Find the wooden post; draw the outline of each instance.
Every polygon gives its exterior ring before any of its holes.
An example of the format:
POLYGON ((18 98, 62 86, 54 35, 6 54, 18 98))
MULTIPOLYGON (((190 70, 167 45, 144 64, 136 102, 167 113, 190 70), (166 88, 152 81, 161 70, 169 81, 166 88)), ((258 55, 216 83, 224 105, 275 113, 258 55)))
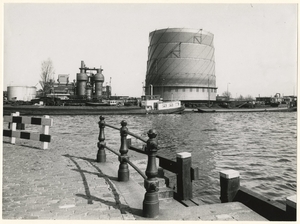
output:
MULTIPOLYGON (((42 134, 49 135, 50 131, 50 126, 46 125, 42 125, 42 134)), ((49 143, 47 142, 43 142, 42 149, 48 149, 48 147, 49 143)), ((42 116, 45 118, 51 118, 47 115, 42 116)))
POLYGON ((220 172, 220 178, 221 196, 220 198, 222 203, 228 202, 232 202, 239 189, 240 185, 240 176, 238 171, 232 170, 226 170, 220 172))
POLYGON ((191 153, 185 152, 181 152, 183 153, 177 153, 177 163, 176 161, 177 167, 177 194, 176 196, 178 200, 187 200, 192 199, 193 195, 192 194, 192 189, 191 170, 191 162, 192 164, 191 157, 191 153))
MULTIPOLYGON (((17 123, 15 123, 11 122, 9 127, 12 131, 16 131, 17 129, 16 130, 17 126, 17 123)), ((10 143, 13 144, 15 144, 16 140, 16 138, 15 137, 11 137, 10 139, 10 143)), ((18 112, 14 113, 12 113, 11 116, 18 116, 21 114, 18 112)))
POLYGON ((99 126, 99 130, 100 129, 98 138, 99 142, 97 143, 98 149, 97 158, 97 162, 106 162, 105 144, 105 132, 104 134, 105 123, 104 119, 106 119, 102 116, 99 117, 100 121, 98 122, 99 126))
POLYGON ((158 171, 156 163, 156 156, 158 149, 158 142, 156 138, 157 134, 155 130, 151 129, 147 132, 149 138, 146 145, 145 151, 147 152, 148 156, 148 161, 146 171, 145 173, 147 177, 148 178, 144 180, 144 186, 146 190, 146 191, 143 202, 143 216, 149 218, 154 218, 158 216, 159 214, 159 209, 158 188, 158 181, 157 179, 158 171))
POLYGON ((127 142, 128 128, 125 126, 127 126, 127 122, 123 120, 121 123, 120 133, 121 139, 121 144, 119 152, 120 152, 121 156, 119 156, 120 166, 119 164, 118 177, 118 181, 123 181, 125 182, 129 180, 129 169, 127 161, 129 160, 129 156, 127 155, 128 149, 127 142))
POLYGON ((296 221, 297 207, 297 196, 295 195, 291 196, 286 198, 286 217, 287 221, 296 221))

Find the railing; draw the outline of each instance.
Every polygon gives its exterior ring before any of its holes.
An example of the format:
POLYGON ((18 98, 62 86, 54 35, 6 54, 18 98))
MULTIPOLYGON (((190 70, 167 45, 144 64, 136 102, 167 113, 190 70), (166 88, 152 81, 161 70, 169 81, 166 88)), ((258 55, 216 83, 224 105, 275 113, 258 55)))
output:
POLYGON ((100 130, 98 140, 99 140, 98 145, 97 162, 103 163, 106 162, 106 157, 105 148, 119 157, 120 163, 118 173, 118 181, 123 181, 125 182, 129 180, 129 172, 128 165, 135 169, 144 179, 144 185, 146 192, 143 204, 143 214, 145 217, 152 218, 157 217, 159 213, 158 186, 159 182, 157 178, 158 174, 158 169, 156 163, 156 158, 158 158, 160 167, 169 171, 177 174, 177 191, 174 198, 187 206, 198 204, 192 200, 192 181, 198 179, 198 168, 191 167, 191 154, 186 152, 178 153, 177 154, 176 162, 156 154, 159 149, 158 147, 157 134, 155 130, 151 129, 147 132, 148 140, 142 138, 129 131, 128 130, 126 121, 121 121, 121 128, 106 124, 104 116, 100 116, 99 127, 100 130), (119 154, 107 146, 105 140, 105 127, 108 127, 120 131, 121 143, 119 154), (127 154, 129 149, 133 150, 140 153, 148 155, 148 160, 145 174, 129 160, 129 156, 127 154), (138 149, 131 145, 131 139, 127 139, 128 134, 129 135, 145 143, 146 143, 144 149, 138 149))
POLYGON ((118 156, 120 163, 118 173, 118 181, 122 181, 125 182, 129 180, 129 173, 128 164, 134 168, 144 179, 144 186, 146 190, 145 197, 143 203, 143 213, 144 217, 153 218, 157 217, 159 213, 158 186, 158 182, 157 178, 158 170, 156 164, 156 155, 158 148, 158 144, 156 138, 157 134, 155 130, 151 129, 147 132, 149 138, 147 141, 143 139, 128 131, 127 124, 126 120, 121 122, 121 129, 105 123, 105 118, 102 116, 100 116, 99 126, 100 130, 98 140, 99 140, 98 145, 97 162, 106 162, 106 156, 105 149, 109 150, 118 156), (148 155, 148 162, 145 174, 140 170, 130 161, 129 162, 127 139, 127 135, 130 135, 146 143, 146 151, 148 155), (106 147, 104 130, 106 126, 120 131, 121 140, 121 144, 120 148, 119 153, 116 152, 107 146, 106 147))
MULTIPOLYGON (((199 171, 198 167, 193 167, 192 162, 191 153, 185 152, 180 152, 182 153, 177 153, 176 157, 176 161, 164 157, 158 154, 156 156, 159 160, 159 166, 163 169, 176 174, 176 193, 174 193, 174 198, 186 206, 194 206, 199 204, 193 199, 192 181, 199 179, 199 171)), ((146 152, 131 145, 131 141, 128 141, 129 149, 133 150, 140 153, 146 154, 146 152)))

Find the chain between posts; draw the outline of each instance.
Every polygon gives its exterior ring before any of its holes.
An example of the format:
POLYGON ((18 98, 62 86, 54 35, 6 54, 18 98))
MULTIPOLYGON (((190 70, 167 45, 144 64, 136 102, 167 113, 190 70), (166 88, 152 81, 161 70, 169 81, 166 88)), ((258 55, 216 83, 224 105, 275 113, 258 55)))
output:
POLYGON ((100 130, 98 140, 98 147, 97 162, 106 162, 105 148, 111 151, 119 156, 120 163, 118 173, 118 181, 122 181, 125 182, 129 180, 129 174, 128 163, 144 178, 144 186, 146 190, 145 196, 143 202, 143 213, 144 217, 150 218, 154 218, 158 216, 159 212, 158 185, 157 174, 158 176, 158 171, 156 163, 156 156, 158 148, 157 134, 155 130, 151 129, 147 132, 149 138, 147 141, 143 139, 128 131, 127 122, 123 120, 121 123, 121 128, 119 129, 113 126, 106 124, 103 116, 100 116, 100 121, 98 122, 100 130), (148 155, 148 161, 146 170, 145 175, 129 160, 128 152, 127 137, 128 134, 146 143, 145 151, 148 155), (120 131, 121 143, 119 154, 113 151, 113 150, 106 146, 104 132, 105 126, 107 126, 120 131))

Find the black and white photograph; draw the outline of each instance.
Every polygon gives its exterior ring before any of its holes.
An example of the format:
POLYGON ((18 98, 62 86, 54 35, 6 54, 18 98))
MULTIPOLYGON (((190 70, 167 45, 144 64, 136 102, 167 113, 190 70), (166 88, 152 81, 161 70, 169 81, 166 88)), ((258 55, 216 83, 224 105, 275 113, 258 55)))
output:
POLYGON ((298 14, 299 6, 297 2, 239 2, 233 3, 190 1, 185 2, 173 1, 96 1, 92 2, 75 1, 32 1, 24 2, 2 1, 2 44, 3 131, 2 144, 2 222, 27 220, 40 221, 84 222, 89 221, 250 221, 297 221, 297 122, 298 66, 298 14))

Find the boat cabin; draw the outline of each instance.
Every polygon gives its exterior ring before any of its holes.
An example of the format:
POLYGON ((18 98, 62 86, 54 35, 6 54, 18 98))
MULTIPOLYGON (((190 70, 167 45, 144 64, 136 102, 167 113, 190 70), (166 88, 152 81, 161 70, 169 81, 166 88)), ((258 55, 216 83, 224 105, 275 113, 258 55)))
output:
POLYGON ((179 101, 169 101, 163 102, 160 97, 159 95, 146 95, 141 97, 141 107, 146 109, 147 110, 163 110, 176 108, 180 108, 181 106, 181 102, 179 101))

